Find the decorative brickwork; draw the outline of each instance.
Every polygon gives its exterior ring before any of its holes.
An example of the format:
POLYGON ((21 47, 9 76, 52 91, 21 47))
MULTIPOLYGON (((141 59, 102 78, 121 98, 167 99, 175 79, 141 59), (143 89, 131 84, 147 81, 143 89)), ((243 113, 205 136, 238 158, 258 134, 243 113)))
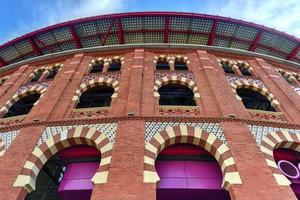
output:
POLYGON ((264 153, 267 164, 271 169, 274 176, 276 180, 279 185, 290 185, 291 183, 280 171, 277 166, 274 159, 273 154, 273 150, 278 148, 282 148, 291 149, 297 151, 299 151, 300 147, 300 134, 292 134, 286 131, 279 131, 275 132, 272 132, 263 138, 262 142, 260 147, 262 152, 264 153))
POLYGON ((183 70, 177 70, 173 71, 167 70, 157 70, 155 73, 155 80, 159 80, 163 78, 163 77, 172 76, 176 76, 183 77, 187 79, 195 81, 194 80, 194 76, 192 72, 191 71, 183 70))
POLYGON ((180 115, 195 116, 200 114, 199 110, 197 106, 160 106, 159 109, 159 113, 162 115, 180 115))
POLYGON ((20 115, 16 116, 7 118, 1 118, 0 121, 0 127, 9 126, 20 124, 24 121, 25 117, 25 115, 20 115))
POLYGON ((108 72, 107 74, 103 75, 103 73, 97 73, 89 74, 83 77, 82 83, 89 83, 89 81, 98 79, 100 77, 104 77, 110 79, 114 79, 112 80, 118 81, 120 80, 121 74, 120 72, 108 72))
POLYGON ((248 112, 252 119, 259 120, 267 120, 276 121, 280 121, 284 122, 287 121, 285 118, 283 113, 281 112, 271 112, 267 111, 253 110, 247 109, 248 112))
POLYGON ((261 80, 250 77, 244 76, 233 74, 226 74, 226 77, 229 83, 233 83, 239 81, 247 81, 251 83, 256 84, 261 87, 265 87, 264 83, 261 80))
POLYGON ((48 81, 44 81, 34 82, 23 85, 18 89, 17 94, 20 94, 33 88, 40 87, 42 87, 46 89, 51 85, 52 80, 46 80, 48 81))
MULTIPOLYGON (((20 99, 23 97, 27 96, 31 94, 37 93, 41 95, 40 96, 41 99, 46 90, 46 88, 42 86, 34 86, 29 89, 25 90, 21 93, 17 93, 11 98, 12 99, 8 101, 4 104, 5 105, 1 107, 0 111, 2 116, 7 113, 10 107, 20 99)), ((34 104, 35 105, 37 105, 39 101, 38 99, 34 104)))
POLYGON ((73 109, 69 116, 69 118, 91 118, 96 117, 107 116, 109 115, 109 111, 110 107, 101 107, 97 108, 91 108, 85 109, 87 108, 77 109, 73 109))
POLYGON ((68 147, 75 145, 80 145, 82 144, 92 146, 98 149, 101 153, 101 157, 100 166, 96 174, 93 176, 92 181, 95 184, 106 183, 107 181, 109 166, 111 161, 112 143, 107 139, 106 135, 100 132, 94 128, 89 128, 80 126, 75 128, 70 129, 67 131, 60 134, 55 135, 36 147, 35 147, 17 178, 14 184, 14 187, 23 187, 29 192, 34 191, 36 186, 36 180, 39 173, 44 164, 54 155, 60 151, 68 147))
POLYGON ((112 87, 114 90, 114 94, 113 92, 112 98, 118 97, 117 96, 117 95, 119 87, 119 82, 110 78, 100 77, 101 78, 90 80, 90 81, 86 83, 82 83, 76 91, 76 93, 74 97, 73 96, 73 101, 78 102, 82 93, 86 91, 91 88, 98 86, 106 85, 112 87))
POLYGON ((201 147, 205 149, 213 155, 216 159, 221 167, 223 175, 223 181, 222 185, 224 189, 228 189, 231 184, 242 184, 241 179, 236 167, 235 162, 228 147, 217 138, 214 134, 205 132, 204 130, 185 125, 181 125, 173 127, 169 127, 162 131, 155 134, 145 145, 144 168, 144 182, 156 182, 160 180, 156 172, 155 165, 154 167, 156 158, 161 151, 165 148, 173 144, 180 143, 187 143, 196 145, 201 147))
POLYGON ((235 93, 238 100, 242 100, 241 99, 236 93, 236 89, 243 88, 250 89, 255 91, 261 94, 267 98, 270 102, 272 106, 277 107, 278 107, 279 103, 279 102, 274 96, 267 88, 263 87, 260 86, 254 83, 252 83, 246 80, 241 80, 243 81, 237 81, 230 84, 233 88, 233 92, 235 93))
POLYGON ((5 143, 1 138, 0 141, 0 157, 2 157, 4 155, 5 151, 5 143))
POLYGON ((194 92, 194 96, 195 98, 199 98, 200 96, 198 88, 195 82, 194 81, 183 77, 177 76, 167 76, 155 81, 154 86, 154 95, 155 97, 159 97, 160 96, 158 91, 161 86, 166 85, 170 83, 176 84, 180 84, 188 87, 194 92))

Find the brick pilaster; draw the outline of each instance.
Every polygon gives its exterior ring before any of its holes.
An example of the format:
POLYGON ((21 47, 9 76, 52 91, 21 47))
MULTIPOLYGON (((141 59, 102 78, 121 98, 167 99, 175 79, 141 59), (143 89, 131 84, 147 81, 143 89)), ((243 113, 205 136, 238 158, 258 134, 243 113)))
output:
POLYGON ((143 199, 148 200, 155 200, 155 189, 156 189, 154 184, 147 184, 143 183, 143 170, 144 166, 143 162, 144 156, 144 144, 145 140, 144 136, 145 130, 145 121, 133 120, 129 121, 123 121, 119 122, 116 134, 115 142, 113 148, 112 156, 112 160, 110 166, 108 178, 108 183, 104 184, 94 185, 93 193, 91 200, 95 200, 103 198, 106 200, 139 200, 143 199))
POLYGON ((296 200, 293 192, 289 186, 284 187, 278 185, 271 171, 267 165, 265 158, 263 154, 260 150, 253 137, 247 124, 239 122, 222 122, 221 125, 230 150, 234 158, 237 167, 241 177, 243 184, 241 185, 231 185, 229 188, 230 195, 232 200, 258 199, 269 200, 296 200))

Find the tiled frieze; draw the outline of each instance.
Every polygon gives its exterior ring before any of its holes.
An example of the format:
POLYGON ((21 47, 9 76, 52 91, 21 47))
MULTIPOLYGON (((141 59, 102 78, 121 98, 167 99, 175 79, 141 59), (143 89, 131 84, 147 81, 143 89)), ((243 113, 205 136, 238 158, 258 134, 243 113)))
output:
POLYGON ((196 128, 196 127, 201 129, 209 133, 211 133, 213 134, 220 140, 225 144, 227 144, 226 140, 221 127, 218 123, 199 123, 189 122, 185 123, 179 122, 146 122, 146 128, 145 137, 145 141, 148 142, 152 139, 155 134, 160 132, 164 130, 169 127, 173 127, 177 126, 182 125, 190 126, 196 128))
POLYGON ((260 145, 263 139, 263 137, 267 135, 272 132, 281 131, 286 131, 292 134, 300 134, 300 130, 298 129, 293 129, 285 128, 275 127, 261 126, 253 125, 249 125, 249 127, 255 139, 256 143, 260 145))
POLYGON ((105 123, 101 124, 96 124, 82 125, 78 125, 60 126, 46 127, 46 128, 42 134, 42 135, 37 144, 37 146, 48 139, 57 134, 61 134, 61 138, 66 137, 66 135, 69 129, 79 127, 83 127, 94 128, 107 136, 108 140, 113 143, 114 141, 116 131, 117 127, 117 123, 105 123))

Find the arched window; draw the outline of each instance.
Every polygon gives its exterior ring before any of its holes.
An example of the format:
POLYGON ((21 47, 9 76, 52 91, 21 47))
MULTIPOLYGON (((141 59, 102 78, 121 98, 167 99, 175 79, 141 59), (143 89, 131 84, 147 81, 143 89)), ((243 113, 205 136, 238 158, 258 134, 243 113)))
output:
POLYGON ((33 74, 33 76, 30 82, 35 82, 39 81, 39 80, 42 75, 44 71, 43 69, 40 69, 36 70, 33 74))
POLYGON ((192 90, 186 86, 178 84, 173 84, 169 83, 171 84, 163 85, 158 91, 160 95, 159 104, 160 105, 165 105, 184 106, 196 106, 196 104, 194 100, 194 94, 192 90))
POLYGON ((245 76, 252 76, 251 72, 248 66, 247 68, 246 65, 243 63, 239 63, 237 64, 241 73, 245 76))
POLYGON ((104 61, 102 60, 96 60, 94 64, 92 65, 92 69, 91 67, 90 73, 101 73, 103 69, 104 65, 104 61))
POLYGON ((223 61, 222 59, 221 64, 221 65, 225 73, 235 74, 235 72, 233 68, 233 65, 228 61, 223 61))
POLYGON ((276 111, 272 106, 269 100, 264 96, 258 92, 255 91, 250 89, 242 88, 240 88, 236 90, 239 97, 241 97, 244 105, 247 109, 251 109, 269 111, 276 111))
POLYGON ((175 70, 188 70, 187 64, 184 60, 183 58, 176 58, 175 61, 174 66, 175 70))
POLYGON ((67 148, 59 152, 48 160, 39 173, 36 182, 36 190, 28 194, 25 198, 25 200, 86 200, 90 199, 93 187, 91 180, 95 173, 96 173, 100 163, 101 155, 99 151, 96 148, 85 145, 75 145, 67 148))
POLYGON ((112 87, 104 86, 96 86, 98 87, 94 87, 84 92, 80 97, 79 103, 77 104, 76 108, 82 108, 101 107, 109 107, 111 103, 111 97, 114 92, 114 90, 112 87))
POLYGON ((156 63, 156 70, 170 70, 170 67, 168 61, 166 57, 159 57, 156 63))
POLYGON ((229 193, 221 187, 222 183, 222 174, 221 169, 217 161, 203 148, 190 144, 176 144, 168 147, 158 154, 155 164, 156 170, 160 178, 160 180, 157 186, 157 200, 196 200, 194 199, 230 200, 229 193))
POLYGON ((8 111, 4 116, 4 118, 9 117, 11 117, 21 115, 28 114, 32 108, 35 102, 39 99, 40 95, 39 93, 33 93, 21 98, 10 107, 8 111))
POLYGON ((275 161, 280 171, 290 180, 292 184, 290 186, 291 188, 294 192, 297 197, 297 199, 300 199, 300 163, 300 153, 296 151, 288 149, 279 148, 274 150, 273 153, 275 161))
POLYGON ((46 78, 47 79, 53 79, 56 75, 58 72, 60 68, 60 66, 55 66, 51 68, 48 72, 49 72, 46 78))
POLYGON ((119 59, 112 59, 112 60, 109 66, 108 72, 120 71, 121 69, 121 60, 119 59))

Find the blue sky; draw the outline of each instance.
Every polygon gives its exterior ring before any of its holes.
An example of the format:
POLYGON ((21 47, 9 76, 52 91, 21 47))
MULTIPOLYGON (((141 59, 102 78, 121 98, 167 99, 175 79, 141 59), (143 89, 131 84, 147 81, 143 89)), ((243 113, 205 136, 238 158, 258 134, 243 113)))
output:
POLYGON ((300 37, 300 4, 299 0, 217 0, 0 0, 0 5, 1 9, 0 16, 0 44, 29 32, 36 30, 43 27, 78 18, 111 13, 144 11, 162 11, 193 12, 217 15, 234 18, 257 23, 263 25, 300 37))

